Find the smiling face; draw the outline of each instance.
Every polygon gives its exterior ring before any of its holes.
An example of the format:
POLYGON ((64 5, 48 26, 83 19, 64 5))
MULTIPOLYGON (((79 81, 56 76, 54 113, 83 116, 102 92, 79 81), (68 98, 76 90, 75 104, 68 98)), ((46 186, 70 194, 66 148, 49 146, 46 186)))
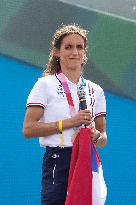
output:
POLYGON ((78 69, 82 70, 82 66, 86 52, 84 39, 79 35, 77 34, 70 34, 66 36, 65 36, 62 41, 61 44, 60 49, 56 51, 56 56, 59 57, 61 69, 63 70, 64 69, 68 70, 69 69, 78 69))

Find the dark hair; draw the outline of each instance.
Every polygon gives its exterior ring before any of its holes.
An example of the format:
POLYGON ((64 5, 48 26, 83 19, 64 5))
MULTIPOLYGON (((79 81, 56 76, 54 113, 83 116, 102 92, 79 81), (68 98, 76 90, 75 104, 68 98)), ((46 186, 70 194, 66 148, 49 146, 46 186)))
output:
MULTIPOLYGON (((51 46, 51 50, 49 56, 49 60, 47 64, 47 68, 44 70, 43 75, 44 76, 49 74, 53 74, 57 73, 60 69, 60 64, 59 60, 53 53, 54 49, 60 49, 62 41, 64 37, 69 35, 72 34, 77 34, 81 36, 84 40, 85 48, 87 51, 87 31, 79 26, 75 24, 71 24, 67 25, 63 25, 58 29, 56 31, 54 34, 54 35, 51 46)), ((87 59, 88 58, 85 58, 85 62, 87 59)), ((82 65, 83 66, 85 63, 82 65)))

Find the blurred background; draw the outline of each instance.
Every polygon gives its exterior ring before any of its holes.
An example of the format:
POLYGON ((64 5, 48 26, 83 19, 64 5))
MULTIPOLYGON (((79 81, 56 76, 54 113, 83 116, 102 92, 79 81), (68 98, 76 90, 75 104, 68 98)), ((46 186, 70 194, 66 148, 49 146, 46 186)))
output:
POLYGON ((98 150, 102 161, 106 183, 108 188, 108 193, 106 205, 136 205, 136 196, 135 192, 136 184, 136 174, 135 170, 136 152, 136 136, 135 131, 136 123, 135 119, 136 113, 136 0, 105 0, 101 1, 97 0, 36 0, 0 0, 0 97, 1 101, 0 112, 0 190, 0 205, 40 205, 41 173, 41 166, 44 149, 39 147, 38 139, 25 140, 22 134, 22 126, 25 110, 26 100, 29 93, 35 82, 42 74, 42 70, 45 66, 48 60, 51 39, 54 32, 61 24, 76 23, 80 25, 89 31, 89 38, 88 61, 84 74, 86 78, 91 80, 103 87, 106 96, 107 106, 107 122, 108 144, 103 150, 98 150))

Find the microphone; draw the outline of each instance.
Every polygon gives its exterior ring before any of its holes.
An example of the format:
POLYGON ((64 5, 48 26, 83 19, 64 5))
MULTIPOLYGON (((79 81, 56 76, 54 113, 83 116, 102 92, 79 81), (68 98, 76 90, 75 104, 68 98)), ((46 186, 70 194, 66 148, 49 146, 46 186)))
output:
MULTIPOLYGON (((82 86, 78 87, 78 91, 77 92, 79 99, 79 106, 81 110, 83 110, 87 109, 86 99, 86 95, 83 84, 82 86)), ((86 124, 84 126, 86 129, 86 124)))
POLYGON ((79 105, 81 110, 83 110, 87 109, 86 98, 86 94, 84 88, 84 86, 80 86, 78 89, 77 93, 78 95, 80 104, 79 105))

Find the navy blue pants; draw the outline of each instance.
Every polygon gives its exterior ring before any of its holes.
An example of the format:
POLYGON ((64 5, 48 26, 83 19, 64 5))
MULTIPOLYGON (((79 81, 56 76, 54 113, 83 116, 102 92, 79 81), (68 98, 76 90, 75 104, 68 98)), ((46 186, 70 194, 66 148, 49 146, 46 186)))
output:
POLYGON ((45 153, 43 158, 42 173, 42 181, 41 200, 41 205, 63 205, 66 203, 65 202, 67 191, 68 178, 69 170, 71 155, 72 148, 71 147, 59 148, 61 147, 56 147, 50 148, 52 147, 47 147, 46 149, 46 153, 45 153))

